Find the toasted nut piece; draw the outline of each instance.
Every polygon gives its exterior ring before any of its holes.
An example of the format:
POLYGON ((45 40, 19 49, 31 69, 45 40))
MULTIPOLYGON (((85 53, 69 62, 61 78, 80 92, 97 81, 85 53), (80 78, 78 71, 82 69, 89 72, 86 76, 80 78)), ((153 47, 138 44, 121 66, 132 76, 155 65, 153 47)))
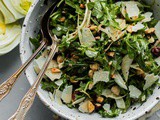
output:
POLYGON ((114 79, 116 76, 115 74, 112 74, 111 77, 112 78, 114 79))
POLYGON ((77 83, 79 82, 73 79, 70 79, 70 82, 73 83, 77 83))
POLYGON ((118 96, 120 94, 120 90, 118 86, 113 86, 111 89, 111 90, 114 94, 118 96))
POLYGON ((84 9, 85 7, 85 5, 84 4, 80 4, 80 8, 84 9))
POLYGON ((60 63, 61 63, 65 60, 64 59, 62 56, 58 56, 57 58, 57 62, 60 63))
POLYGON ((78 59, 79 57, 75 55, 72 55, 72 58, 78 59))
POLYGON ((93 71, 97 71, 99 68, 99 64, 97 63, 93 63, 95 64, 91 64, 90 67, 93 71))
POLYGON ((90 91, 93 87, 94 86, 93 82, 89 84, 88 88, 90 91))
POLYGON ((97 103, 95 104, 96 108, 100 108, 102 105, 99 103, 97 103))
POLYGON ((77 59, 74 58, 72 56, 70 60, 74 61, 72 62, 77 62, 77 59))
POLYGON ((108 52, 107 55, 111 57, 113 57, 115 54, 115 52, 108 52))
POLYGON ((96 40, 100 40, 101 38, 102 37, 99 36, 95 37, 96 40))
POLYGON ((144 76, 145 78, 145 73, 142 69, 138 69, 140 70, 137 70, 136 74, 137 72, 137 75, 139 75, 143 77, 144 76))
POLYGON ((61 17, 63 18, 60 18, 60 22, 64 22, 65 21, 65 17, 61 17))
POLYGON ((93 24, 90 28, 91 31, 92 29, 92 31, 96 29, 98 27, 94 25, 93 24))
POLYGON ((91 113, 95 110, 95 107, 91 101, 88 101, 88 112, 91 113))
POLYGON ((138 16, 135 16, 131 17, 132 20, 134 20, 138 19, 138 16))
POLYGON ((150 34, 154 32, 155 30, 155 28, 148 28, 150 29, 146 29, 145 32, 146 34, 150 34))
POLYGON ((126 30, 130 33, 134 32, 132 30, 132 28, 134 26, 130 25, 129 25, 126 30))
POLYGON ((93 78, 94 71, 93 70, 89 70, 88 75, 90 78, 93 78))
POLYGON ((111 66, 113 62, 114 61, 110 61, 109 64, 109 66, 111 66))
POLYGON ((150 43, 154 43, 155 41, 153 37, 152 37, 150 38, 149 38, 148 42, 150 43))
POLYGON ((121 43, 119 40, 117 43, 118 46, 122 44, 121 43))
POLYGON ((61 70, 57 68, 53 68, 51 69, 52 73, 60 73, 61 71, 61 70))
POLYGON ((98 103, 102 103, 104 100, 104 98, 100 96, 99 97, 98 96, 96 100, 98 103))

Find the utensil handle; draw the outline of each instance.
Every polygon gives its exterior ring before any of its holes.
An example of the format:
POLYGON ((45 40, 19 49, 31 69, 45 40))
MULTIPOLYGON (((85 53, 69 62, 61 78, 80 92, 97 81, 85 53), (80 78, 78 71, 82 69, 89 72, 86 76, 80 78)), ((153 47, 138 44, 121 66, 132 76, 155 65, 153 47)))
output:
POLYGON ((48 41, 44 39, 43 41, 42 39, 41 45, 39 47, 34 53, 21 67, 8 79, 0 85, 0 101, 9 94, 14 85, 17 80, 19 76, 22 72, 32 61, 42 49, 46 46, 47 42, 48 41))
POLYGON ((52 44, 50 52, 48 57, 42 69, 38 75, 38 76, 35 82, 31 87, 27 93, 25 95, 21 101, 21 102, 17 110, 13 116, 8 119, 11 120, 24 120, 26 114, 32 105, 35 97, 36 95, 37 90, 40 84, 46 70, 51 60, 56 52, 57 45, 56 41, 55 44, 52 44))

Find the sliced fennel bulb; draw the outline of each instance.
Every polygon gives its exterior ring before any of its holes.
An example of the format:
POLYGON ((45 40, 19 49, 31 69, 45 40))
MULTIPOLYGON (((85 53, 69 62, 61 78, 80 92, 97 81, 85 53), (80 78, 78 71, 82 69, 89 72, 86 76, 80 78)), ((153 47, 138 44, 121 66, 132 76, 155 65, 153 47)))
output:
POLYGON ((2 1, 0 1, 0 10, 4 16, 5 22, 5 24, 12 23, 16 21, 16 20, 13 15, 11 12, 10 14, 10 12, 4 5, 2 1))
POLYGON ((29 9, 29 8, 34 1, 35 0, 10 0, 14 8, 20 13, 24 15, 26 15, 29 9))
POLYGON ((21 33, 21 29, 20 25, 12 24, 8 24, 10 25, 6 25, 6 30, 5 34, 0 34, 0 48, 2 48, 6 46, 15 40, 16 37, 21 33))
MULTIPOLYGON (((16 20, 19 19, 23 18, 24 16, 24 15, 18 12, 13 6, 10 1, 11 0, 2 0, 4 4, 13 15, 16 20)), ((18 0, 18 1, 19 1, 20 0, 18 0)))
POLYGON ((5 26, 3 14, 2 14, 0 10, 0 34, 5 34, 6 30, 6 26, 5 26))
POLYGON ((21 39, 20 34, 14 39, 14 41, 13 42, 6 46, 2 48, 0 48, 0 55, 6 54, 7 53, 14 49, 20 42, 21 39))

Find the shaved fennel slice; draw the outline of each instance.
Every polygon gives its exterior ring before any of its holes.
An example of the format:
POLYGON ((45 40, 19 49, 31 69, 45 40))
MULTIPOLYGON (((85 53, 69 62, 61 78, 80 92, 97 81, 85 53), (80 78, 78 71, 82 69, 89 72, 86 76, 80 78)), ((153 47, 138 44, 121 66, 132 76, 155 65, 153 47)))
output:
POLYGON ((142 23, 138 23, 134 26, 132 26, 132 30, 133 32, 137 32, 139 30, 143 29, 145 27, 142 23))
POLYGON ((97 51, 88 50, 87 49, 85 53, 88 57, 92 58, 96 57, 98 53, 97 51))
POLYGON ((123 79, 121 75, 117 72, 115 75, 115 79, 114 79, 117 84, 122 88, 126 89, 127 91, 127 87, 126 84, 123 79))
POLYGON ((0 55, 6 54, 7 53, 14 49, 20 42, 21 38, 21 36, 19 34, 14 40, 13 42, 3 48, 0 48, 0 55))
POLYGON ((12 5, 10 1, 11 0, 2 0, 3 2, 11 13, 12 13, 16 20, 20 19, 24 17, 24 15, 23 15, 15 10, 15 9, 12 5))
MULTIPOLYGON (((45 75, 49 78, 50 78, 51 81, 53 81, 57 79, 60 79, 62 73, 61 72, 59 73, 52 73, 51 69, 53 68, 57 68, 58 64, 57 65, 56 61, 52 60, 49 65, 45 73, 45 75)), ((46 60, 46 57, 42 56, 41 56, 33 62, 35 63, 33 64, 38 64, 36 65, 40 68, 38 69, 42 69, 42 68, 46 60)))
POLYGON ((123 99, 124 98, 120 99, 117 99, 115 100, 118 108, 123 109, 125 109, 126 105, 125 107, 125 103, 123 99))
POLYGON ((62 93, 59 89, 56 89, 55 92, 54 97, 54 101, 58 103, 60 105, 62 105, 61 97, 62 93))
POLYGON ((66 86, 62 93, 61 98, 62 99, 64 103, 71 103, 72 99, 72 92, 73 86, 71 84, 70 86, 66 86))
POLYGON ((83 98, 80 98, 73 102, 72 105, 75 105, 84 101, 85 99, 85 97, 81 97, 83 98))
POLYGON ((139 98, 142 93, 139 89, 132 85, 129 86, 130 96, 132 98, 139 98))
POLYGON ((113 93, 112 93, 110 89, 106 89, 102 91, 102 95, 106 97, 106 98, 119 99, 123 98, 125 96, 118 96, 113 93))
POLYGON ((93 83, 94 85, 99 82, 101 81, 102 83, 102 81, 107 83, 109 80, 109 72, 108 71, 104 71, 101 70, 94 72, 93 79, 93 83))
POLYGON ((1 7, 0 11, 1 11, 3 15, 5 20, 5 24, 12 23, 16 21, 16 20, 13 15, 14 14, 10 13, 10 11, 6 8, 2 2, 1 0, 0 2, 0 9, 1 7))
POLYGON ((144 22, 149 22, 153 19, 151 18, 153 14, 152 12, 147 12, 142 15, 142 16, 146 17, 141 21, 144 22))
POLYGON ((94 42, 96 41, 92 33, 89 28, 82 28, 82 34, 81 32, 82 38, 83 39, 80 39, 81 46, 82 45, 89 47, 92 47, 95 43, 94 42))
POLYGON ((62 79, 58 79, 60 80, 55 81, 55 84, 59 86, 59 87, 63 84, 63 80, 62 79))
POLYGON ((129 70, 131 65, 133 61, 133 59, 131 59, 127 54, 122 60, 122 66, 121 64, 122 68, 122 72, 126 82, 128 81, 129 70))
POLYGON ((110 104, 107 104, 107 103, 103 105, 103 109, 108 112, 111 112, 111 108, 110 104))
POLYGON ((159 57, 155 59, 155 61, 158 65, 159 67, 160 65, 160 57, 159 57))
POLYGON ((126 24, 126 20, 124 19, 115 19, 115 21, 119 23, 119 28, 120 26, 121 30, 125 29, 127 25, 126 24))
POLYGON ((79 112, 80 111, 83 113, 88 113, 89 112, 88 107, 88 100, 85 101, 81 103, 80 104, 78 110, 79 108, 79 112))
POLYGON ((129 18, 135 17, 138 17, 140 12, 139 8, 137 7, 142 7, 144 6, 140 3, 135 1, 129 1, 125 2, 118 2, 115 4, 119 6, 122 5, 122 7, 121 12, 124 17, 126 17, 126 15, 127 13, 129 18))
POLYGON ((122 37, 123 37, 126 32, 125 30, 123 31, 117 29, 112 27, 107 27, 104 29, 105 28, 100 28, 101 31, 107 34, 109 38, 110 38, 114 41, 116 41, 122 37))
POLYGON ((153 73, 151 74, 147 74, 144 79, 146 80, 145 84, 143 88, 143 90, 145 90, 153 85, 159 78, 159 76, 157 74, 156 77, 153 73))
POLYGON ((160 21, 156 24, 155 29, 155 33, 158 39, 160 40, 160 21))
POLYGON ((129 18, 136 17, 134 16, 138 17, 140 12, 138 7, 136 3, 130 2, 126 2, 125 6, 126 4, 126 11, 128 15, 129 18))

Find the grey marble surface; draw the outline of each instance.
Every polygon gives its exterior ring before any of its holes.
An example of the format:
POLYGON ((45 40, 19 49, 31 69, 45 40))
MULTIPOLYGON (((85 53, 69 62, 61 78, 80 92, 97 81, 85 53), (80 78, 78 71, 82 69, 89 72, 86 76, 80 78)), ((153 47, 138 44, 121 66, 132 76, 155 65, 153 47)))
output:
MULTIPOLYGON (((0 103, 0 120, 8 120, 8 119, 16 110, 18 106, 20 101, 25 93, 26 93, 30 86, 24 74, 22 74, 20 78, 18 80, 10 94, 2 101, 0 103)), ((19 55, 19 49, 17 46, 13 51, 3 56, 0 56, 0 84, 4 81, 11 75, 16 71, 21 64, 20 58, 19 55)), ((27 115, 25 120, 53 120, 53 113, 47 108, 43 104, 39 99, 38 97, 37 97, 34 102, 34 103, 32 107, 27 115)))

